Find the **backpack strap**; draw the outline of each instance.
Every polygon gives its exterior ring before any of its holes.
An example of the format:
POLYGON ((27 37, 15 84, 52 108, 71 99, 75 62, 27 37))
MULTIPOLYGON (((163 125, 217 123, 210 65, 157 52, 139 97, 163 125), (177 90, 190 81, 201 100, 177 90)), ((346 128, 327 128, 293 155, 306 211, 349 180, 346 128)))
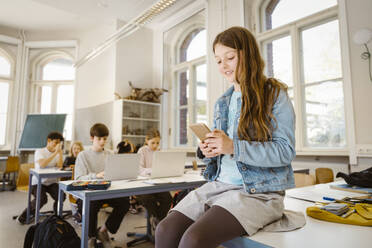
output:
POLYGON ((32 248, 32 246, 33 244, 35 231, 39 225, 39 223, 35 225, 32 225, 27 231, 24 242, 24 246, 22 247, 27 248, 32 248))

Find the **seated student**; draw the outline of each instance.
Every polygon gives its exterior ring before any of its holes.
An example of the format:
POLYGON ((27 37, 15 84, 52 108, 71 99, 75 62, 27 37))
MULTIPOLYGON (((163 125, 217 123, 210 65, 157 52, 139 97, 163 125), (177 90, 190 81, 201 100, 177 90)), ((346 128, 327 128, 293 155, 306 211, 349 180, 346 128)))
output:
POLYGON ((70 150, 69 156, 65 158, 63 165, 63 168, 71 168, 75 165, 76 159, 79 153, 85 149, 80 141, 76 141, 72 143, 70 150))
MULTIPOLYGON (((135 149, 135 145, 128 140, 126 139, 117 144, 117 152, 118 154, 129 153, 134 153, 135 149)), ((136 214, 140 212, 141 210, 141 208, 136 199, 136 196, 131 196, 129 197, 130 201, 130 207, 129 211, 133 214, 136 214)))
MULTIPOLYGON (((122 221, 129 208, 129 200, 128 196, 123 198, 110 199, 93 201, 90 206, 89 225, 88 236, 90 237, 88 246, 93 248, 96 242, 96 238, 102 242, 104 248, 112 247, 110 238, 108 232, 115 234, 119 228, 122 221), (103 204, 107 204, 114 209, 107 219, 104 225, 97 229, 97 215, 103 204)), ((103 179, 104 177, 105 160, 109 152, 104 149, 109 133, 108 129, 103 123, 95 123, 90 130, 90 134, 93 145, 91 149, 83 151, 79 154, 76 160, 74 176, 75 180, 80 180, 103 179)), ((81 209, 81 201, 78 201, 79 208, 81 209)))
MULTIPOLYGON (((156 193, 145 195, 141 195, 137 196, 138 201, 147 209, 149 215, 155 217, 153 220, 152 226, 155 227, 159 221, 165 218, 171 206, 172 198, 169 192, 162 192, 160 193, 156 193)), ((147 176, 151 175, 152 164, 152 160, 153 152, 158 150, 160 142, 160 134, 158 130, 154 129, 150 129, 147 134, 145 140, 145 145, 138 150, 138 154, 140 155, 140 176, 147 176)))
MULTIPOLYGON (((65 158, 63 165, 63 169, 67 170, 72 169, 73 169, 75 165, 76 159, 79 153, 84 150, 82 143, 80 141, 76 141, 72 143, 70 150, 69 156, 65 158)), ((69 195, 70 205, 71 205, 72 215, 76 223, 81 223, 81 215, 78 210, 77 205, 77 200, 71 195, 69 195)), ((72 178, 65 178, 66 180, 70 180, 72 178)))
MULTIPOLYGON (((43 148, 37 150, 34 157, 35 165, 35 169, 51 168, 53 167, 62 168, 63 159, 62 144, 64 138, 60 133, 56 132, 50 132, 47 137, 47 146, 43 148)), ((57 212, 58 196, 58 192, 59 188, 57 183, 59 179, 55 178, 46 178, 42 180, 40 199, 40 210, 47 202, 47 192, 54 200, 53 209, 56 214, 57 212)), ((32 183, 31 192, 34 198, 31 202, 30 207, 30 212, 32 217, 35 215, 37 186, 38 181, 36 177, 32 177, 32 183)), ((25 224, 27 216, 27 207, 17 219, 17 222, 21 224, 25 224)))

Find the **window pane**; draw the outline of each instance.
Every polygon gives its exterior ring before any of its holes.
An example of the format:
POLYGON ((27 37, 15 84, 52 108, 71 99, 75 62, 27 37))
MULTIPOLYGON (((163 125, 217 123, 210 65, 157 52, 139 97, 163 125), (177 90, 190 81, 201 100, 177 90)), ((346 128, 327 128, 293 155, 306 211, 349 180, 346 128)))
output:
POLYGON ((8 109, 8 104, 9 88, 9 84, 4 82, 0 82, 0 114, 6 114, 8 109))
POLYGON ((70 140, 71 140, 72 136, 72 122, 73 102, 74 94, 72 85, 62 85, 58 87, 57 100, 57 113, 68 113, 65 124, 64 135, 65 139, 70 140))
POLYGON ((196 99, 198 100, 202 100, 206 101, 207 99, 206 77, 207 76, 206 71, 206 64, 203 64, 196 67, 196 79, 197 83, 196 94, 196 99))
POLYGON ((1 76, 10 77, 11 67, 11 66, 8 60, 4 57, 0 56, 0 74, 1 76))
POLYGON ((74 80, 75 76, 75 69, 74 69, 72 61, 63 58, 59 58, 57 59, 52 61, 47 64, 43 67, 42 74, 42 80, 74 80))
POLYGON ((269 1, 266 1, 265 8, 265 24, 264 30, 269 30, 297 20, 315 13, 333 6, 337 5, 337 0, 310 0, 312 1, 304 0, 273 0, 269 1))
POLYGON ((74 97, 73 86, 71 85, 61 85, 58 87, 57 100, 57 113, 68 113, 68 114, 72 113, 73 109, 73 101, 74 97))
POLYGON ((207 94, 206 73, 206 64, 203 64, 196 67, 196 97, 196 109, 195 114, 196 112, 196 117, 195 119, 196 123, 203 123, 207 124, 206 103, 207 105, 207 94))
POLYGON ((186 61, 189 61, 202 56, 206 55, 206 31, 205 29, 197 33, 195 37, 193 37, 187 49, 186 54, 186 61))
POLYGON ((0 145, 5 145, 6 126, 6 122, 7 116, 6 114, 0 114, 0 145))
POLYGON ((285 83, 289 86, 293 86, 292 71, 292 59, 291 40, 289 36, 281 38, 270 42, 271 43, 266 43, 265 48, 266 59, 267 69, 267 75, 270 77, 274 77, 280 80, 285 83))
POLYGON ((40 113, 45 114, 47 114, 51 112, 51 107, 52 87, 50 86, 42 86, 41 98, 41 102, 40 113))
POLYGON ((306 128, 307 144, 312 147, 343 147, 346 145, 345 136, 345 118, 344 113, 343 92, 342 81, 338 81, 336 82, 327 82, 320 84, 305 87, 306 103, 306 128))
POLYGON ((188 71, 178 72, 177 71, 178 77, 178 97, 177 102, 179 107, 180 106, 187 105, 188 103, 189 94, 188 90, 189 75, 189 71, 187 70, 188 71))
POLYGON ((302 31, 304 77, 305 83, 315 82, 342 77, 339 32, 338 20, 336 20, 302 31))
POLYGON ((188 140, 187 137, 187 128, 189 124, 188 115, 188 110, 186 109, 180 109, 178 114, 179 118, 178 120, 179 124, 179 129, 178 142, 176 142, 180 145, 186 145, 188 140))

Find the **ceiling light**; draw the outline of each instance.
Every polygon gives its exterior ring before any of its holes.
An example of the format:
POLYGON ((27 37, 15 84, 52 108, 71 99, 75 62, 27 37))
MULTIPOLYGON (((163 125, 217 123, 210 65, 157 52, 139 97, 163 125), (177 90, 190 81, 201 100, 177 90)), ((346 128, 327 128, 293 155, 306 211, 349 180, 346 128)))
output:
MULTIPOLYGON (((153 18, 175 3, 178 0, 161 0, 143 12, 137 17, 133 19, 119 29, 107 39, 105 41, 75 62, 74 67, 77 68, 96 57, 97 56, 109 47, 114 44, 121 39, 131 34, 136 31, 145 24, 150 23, 153 18)), ((100 7, 108 7, 108 3, 107 0, 101 0, 97 3, 100 7), (99 5, 100 3, 104 6, 99 5)))

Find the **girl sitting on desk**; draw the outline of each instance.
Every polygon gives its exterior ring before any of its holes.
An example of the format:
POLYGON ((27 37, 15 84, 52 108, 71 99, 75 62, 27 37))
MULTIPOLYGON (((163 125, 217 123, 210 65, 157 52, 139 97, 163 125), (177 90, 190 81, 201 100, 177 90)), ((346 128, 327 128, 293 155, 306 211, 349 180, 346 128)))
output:
POLYGON ((175 247, 184 248, 201 247, 205 248, 218 246, 224 242, 246 234, 251 235, 266 225, 281 218, 283 213, 284 190, 295 186, 291 162, 295 155, 295 117, 292 104, 287 92, 287 86, 273 78, 267 78, 264 74, 264 63, 261 57, 257 43, 254 37, 247 29, 240 27, 232 27, 217 35, 213 44, 213 51, 220 74, 233 85, 217 101, 214 108, 213 131, 207 134, 207 139, 200 143, 199 147, 204 156, 204 162, 208 164, 203 176, 210 182, 191 192, 171 210, 167 217, 156 228, 155 248, 175 247))

